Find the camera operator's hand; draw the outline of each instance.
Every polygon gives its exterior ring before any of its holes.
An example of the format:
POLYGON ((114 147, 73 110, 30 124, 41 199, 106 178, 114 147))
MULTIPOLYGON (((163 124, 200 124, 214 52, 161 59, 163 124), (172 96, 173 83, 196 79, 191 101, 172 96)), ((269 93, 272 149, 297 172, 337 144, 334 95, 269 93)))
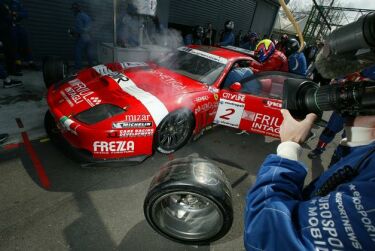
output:
POLYGON ((313 124, 317 117, 318 116, 312 113, 308 114, 304 120, 302 121, 298 121, 293 118, 288 110, 282 108, 281 112, 284 118, 284 120, 280 128, 280 134, 281 142, 291 141, 300 144, 304 142, 307 138, 311 129, 313 124))

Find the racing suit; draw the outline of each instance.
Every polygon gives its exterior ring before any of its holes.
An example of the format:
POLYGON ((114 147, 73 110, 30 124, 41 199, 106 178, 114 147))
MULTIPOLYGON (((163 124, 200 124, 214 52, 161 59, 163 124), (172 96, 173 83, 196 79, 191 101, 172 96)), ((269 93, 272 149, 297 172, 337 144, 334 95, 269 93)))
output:
POLYGON ((286 56, 281 52, 277 50, 275 50, 275 51, 266 61, 262 63, 258 63, 254 61, 251 63, 251 67, 254 68, 254 69, 256 73, 266 71, 278 71, 289 72, 288 64, 288 60, 286 56))
POLYGON ((12 31, 12 40, 17 49, 16 62, 17 66, 21 66, 21 60, 23 59, 28 62, 31 61, 32 63, 32 57, 31 50, 29 44, 29 39, 27 31, 25 27, 21 24, 22 20, 28 18, 28 13, 22 4, 20 0, 12 0, 11 9, 13 14, 12 31))
POLYGON ((372 80, 375 80, 375 65, 373 66, 368 68, 362 71, 362 76, 365 76, 363 77, 368 78, 372 80))
POLYGON ((292 73, 305 76, 307 75, 307 65, 305 55, 302 53, 296 52, 289 56, 288 61, 289 71, 292 73))
POLYGON ((375 155, 373 151, 375 147, 375 142, 371 140, 372 128, 358 128, 354 127, 350 129, 357 141, 351 142, 344 139, 342 143, 343 147, 347 148, 342 159, 320 176, 305 189, 303 189, 304 181, 307 174, 307 168, 297 159, 302 148, 295 142, 285 142, 279 145, 276 155, 268 156, 259 171, 256 182, 247 196, 245 216, 245 227, 244 238, 246 250, 371 250, 375 250, 375 192, 374 185, 375 177, 373 169, 375 165, 375 155), (349 173, 342 170, 350 170, 359 165, 358 175, 351 175, 349 180, 337 182, 339 176, 349 173), (320 195, 315 194, 328 184, 327 180, 338 183, 329 189, 322 189, 326 192, 320 195))

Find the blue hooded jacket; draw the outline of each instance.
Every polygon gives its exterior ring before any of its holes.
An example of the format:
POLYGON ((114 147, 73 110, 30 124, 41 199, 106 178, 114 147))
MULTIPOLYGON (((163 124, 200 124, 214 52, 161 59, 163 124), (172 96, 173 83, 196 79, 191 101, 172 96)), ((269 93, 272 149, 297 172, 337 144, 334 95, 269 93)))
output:
POLYGON ((303 191, 304 180, 307 174, 307 169, 302 163, 283 158, 276 155, 270 155, 265 161, 259 171, 256 183, 247 196, 245 216, 245 226, 244 239, 246 250, 364 250, 375 250, 375 157, 374 153, 364 161, 360 167, 358 175, 347 182, 342 182, 325 196, 315 196, 314 194, 331 177, 346 166, 350 168, 354 167, 370 150, 375 148, 375 142, 369 145, 350 148, 348 146, 342 159, 325 172, 303 191))
POLYGON ((307 64, 305 56, 303 53, 296 52, 289 56, 288 60, 289 70, 292 73, 305 76, 307 75, 307 64))

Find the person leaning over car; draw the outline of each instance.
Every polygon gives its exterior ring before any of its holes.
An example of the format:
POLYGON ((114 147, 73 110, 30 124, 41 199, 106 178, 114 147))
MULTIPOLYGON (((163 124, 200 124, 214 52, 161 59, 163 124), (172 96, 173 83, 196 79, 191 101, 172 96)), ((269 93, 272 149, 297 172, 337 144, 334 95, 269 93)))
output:
POLYGON ((287 72, 289 71, 288 66, 288 60, 286 56, 281 52, 276 49, 274 43, 269 39, 265 39, 260 41, 256 47, 255 52, 255 56, 259 62, 253 61, 251 65, 255 73, 266 71, 280 71, 287 72))
POLYGON ((300 122, 296 121, 287 110, 282 110, 284 120, 280 128, 281 143, 277 149, 277 154, 268 156, 259 171, 255 185, 248 194, 246 203, 244 241, 247 250, 375 250, 375 176, 374 172, 375 164, 375 116, 368 116, 358 117, 346 121, 347 138, 342 140, 341 145, 346 148, 345 154, 340 160, 303 190, 303 186, 307 173, 307 168, 299 160, 302 149, 300 144, 304 142, 317 115, 311 114, 307 115, 306 119, 300 122))
MULTIPOLYGON (((223 89, 229 88, 230 86, 236 82, 240 82, 245 79, 251 77, 253 74, 252 70, 248 67, 242 67, 237 63, 236 63, 228 74, 223 84, 223 89)), ((242 92, 254 94, 259 94, 261 91, 261 86, 260 82, 256 81, 252 81, 248 82, 242 83, 242 92)))

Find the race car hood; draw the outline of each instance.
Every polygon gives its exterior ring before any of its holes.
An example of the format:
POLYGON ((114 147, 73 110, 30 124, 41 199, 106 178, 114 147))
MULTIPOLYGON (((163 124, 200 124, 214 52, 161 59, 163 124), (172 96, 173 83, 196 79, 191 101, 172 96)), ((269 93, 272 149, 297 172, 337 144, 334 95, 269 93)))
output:
POLYGON ((48 99, 49 106, 59 110, 66 116, 74 116, 97 105, 104 104, 112 104, 119 107, 140 106, 146 106, 143 100, 158 100, 158 103, 163 104, 167 110, 173 110, 178 99, 177 96, 182 96, 188 93, 205 91, 208 87, 201 83, 163 68, 155 67, 140 67, 128 69, 118 69, 118 67, 108 66, 107 71, 99 71, 95 68, 91 68, 79 73, 76 77, 49 90, 48 99))

